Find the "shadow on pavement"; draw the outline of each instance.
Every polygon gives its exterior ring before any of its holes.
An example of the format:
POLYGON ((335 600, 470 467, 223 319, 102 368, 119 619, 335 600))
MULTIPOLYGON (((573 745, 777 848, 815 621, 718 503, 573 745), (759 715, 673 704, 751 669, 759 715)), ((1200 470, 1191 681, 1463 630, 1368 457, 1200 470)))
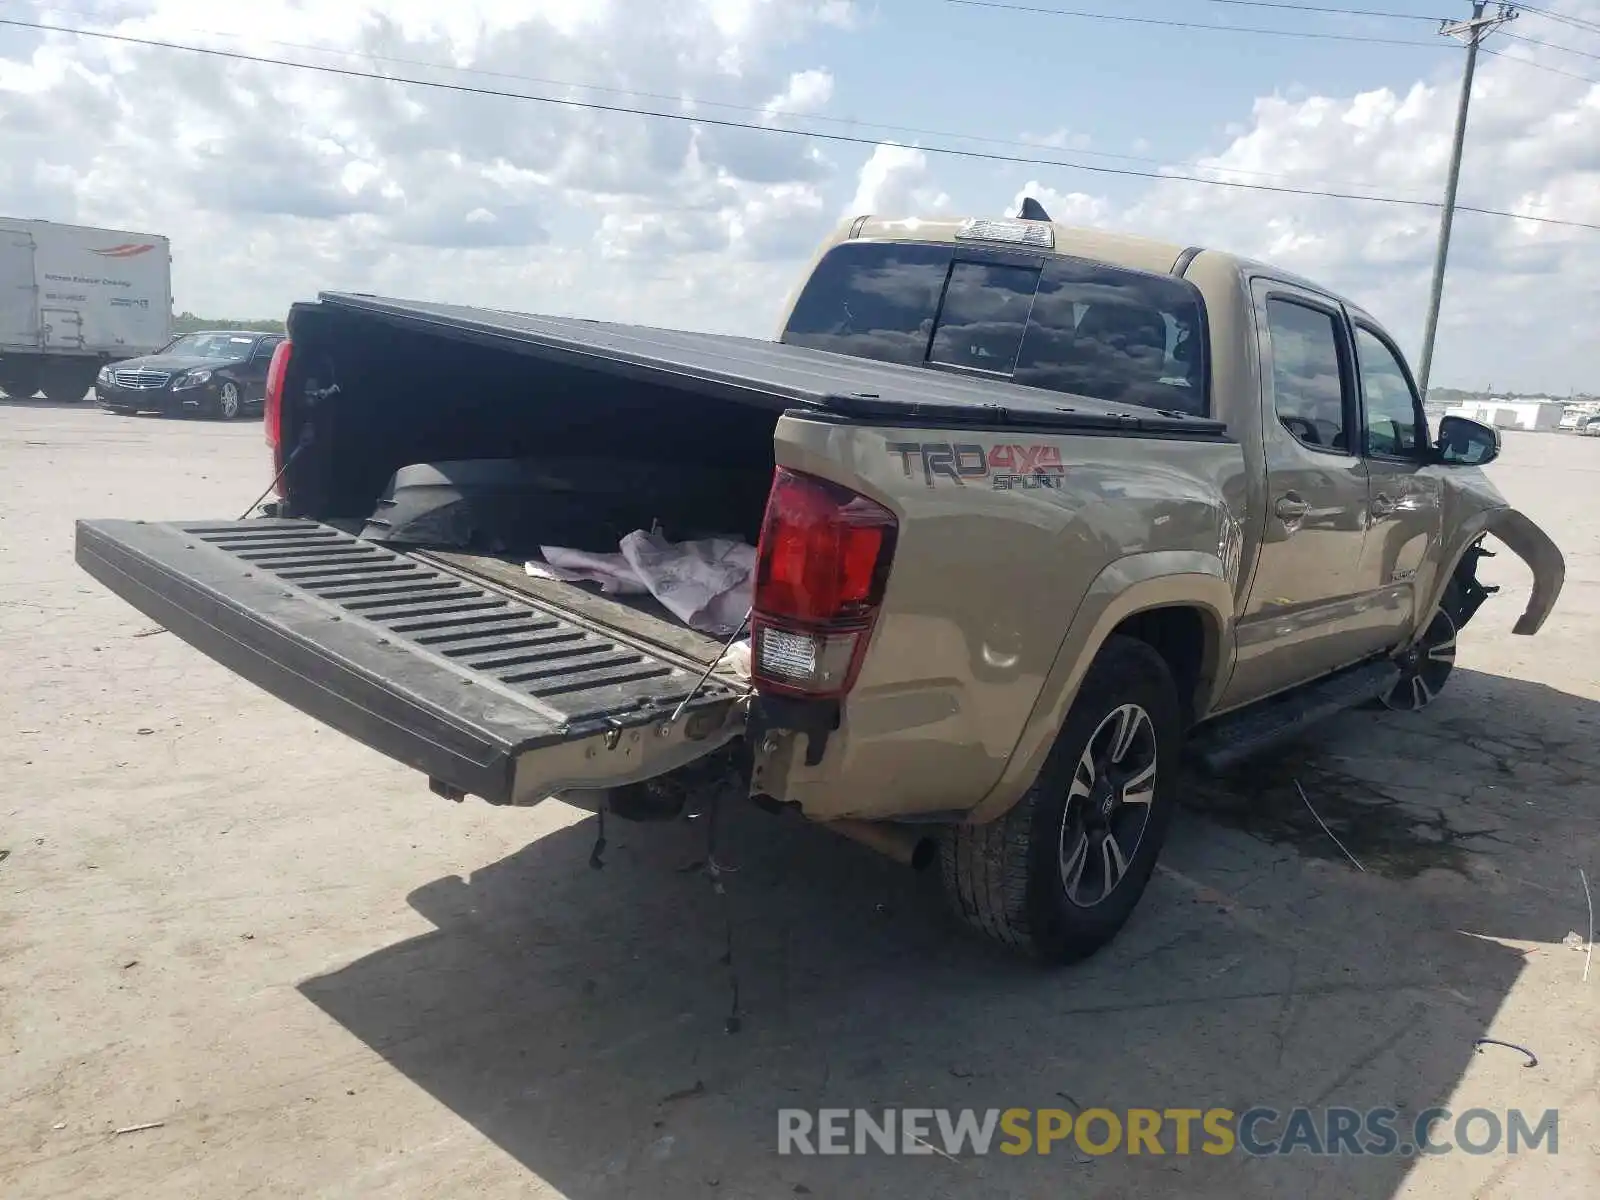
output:
POLYGON ((1053 973, 1014 959, 956 931, 944 917, 934 875, 914 875, 813 827, 737 805, 724 815, 723 855, 733 866, 725 909, 694 864, 704 856, 700 825, 614 826, 605 869, 588 869, 593 820, 562 830, 464 878, 441 878, 409 896, 436 929, 303 984, 306 997, 551 1186, 570 1196, 866 1196, 1166 1195, 1389 1197, 1410 1169, 1410 1158, 1090 1157, 1063 1143, 1048 1157, 778 1157, 777 1110, 784 1107, 1188 1107, 1395 1106, 1405 1119, 1447 1098, 1524 965, 1522 952, 1469 934, 1557 942, 1574 919, 1571 896, 1521 884, 1568 870, 1551 857, 1592 836, 1598 705, 1540 686, 1465 671, 1425 715, 1346 714, 1314 746, 1286 749, 1234 788, 1205 784, 1201 811, 1181 814, 1149 893, 1118 942, 1085 965, 1053 973), (1369 870, 1362 875, 1310 834, 1295 778, 1369 870), (723 1032, 736 973, 743 1030, 723 1032), (734 968, 723 967, 725 915, 732 921, 734 968))
POLYGON ((74 401, 51 400, 37 395, 33 397, 12 397, 0 390, 0 406, 13 408, 48 409, 63 409, 90 408, 94 407, 92 398, 87 392, 84 398, 74 401))

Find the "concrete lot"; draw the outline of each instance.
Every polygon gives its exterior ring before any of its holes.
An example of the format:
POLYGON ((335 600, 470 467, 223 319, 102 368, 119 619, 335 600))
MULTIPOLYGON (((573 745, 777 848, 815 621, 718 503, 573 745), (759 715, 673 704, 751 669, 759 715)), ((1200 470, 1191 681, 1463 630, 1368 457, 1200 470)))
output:
POLYGON ((1505 590, 1470 627, 1456 677, 1436 706, 1416 718, 1352 712, 1229 783, 1196 788, 1140 911, 1112 949, 1075 970, 1042 973, 952 929, 935 884, 829 835, 752 811, 735 813, 724 844, 744 1029, 728 1035, 723 915, 705 877, 683 868, 703 856, 700 826, 614 827, 606 870, 590 871, 591 819, 555 803, 519 812, 437 800, 418 778, 273 701, 152 626, 73 567, 75 516, 233 517, 266 483, 259 427, 110 417, 88 409, 13 402, 0 408, 0 880, 0 1196, 21 1197, 233 1196, 906 1197, 1579 1197, 1600 1194, 1600 974, 1561 939, 1589 926, 1578 868, 1600 877, 1600 440, 1513 434, 1493 476, 1567 551, 1569 584, 1551 626, 1536 640, 1510 637, 1528 580, 1508 553, 1488 565, 1505 590), (1560 1154, 1365 1158, 1048 1157, 780 1158, 774 1151, 779 1107, 1251 1107, 1255 1104, 1560 1109, 1560 1154), (1319 831, 1293 789, 1296 779, 1369 872, 1357 873, 1319 831), (1501 1047, 1473 1048, 1484 1035, 1528 1046, 1539 1065, 1501 1047))

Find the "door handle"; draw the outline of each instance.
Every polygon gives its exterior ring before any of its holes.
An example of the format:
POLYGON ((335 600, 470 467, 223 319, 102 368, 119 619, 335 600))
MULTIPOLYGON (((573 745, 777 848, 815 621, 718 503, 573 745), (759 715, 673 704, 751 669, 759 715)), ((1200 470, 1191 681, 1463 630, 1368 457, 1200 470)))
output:
POLYGON ((1383 492, 1372 497, 1369 505, 1372 516, 1381 518, 1386 517, 1394 513, 1397 507, 1396 502, 1383 492))
POLYGON ((1278 499, 1275 506, 1275 514, 1282 520, 1286 522, 1297 521, 1305 517, 1309 511, 1309 505, 1294 493, 1289 493, 1278 499))

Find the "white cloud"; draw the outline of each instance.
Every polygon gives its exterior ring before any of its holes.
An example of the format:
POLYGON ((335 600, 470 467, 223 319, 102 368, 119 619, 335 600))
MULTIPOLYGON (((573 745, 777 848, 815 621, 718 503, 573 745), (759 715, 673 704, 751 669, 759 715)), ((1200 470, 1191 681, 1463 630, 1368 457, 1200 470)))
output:
POLYGON ((951 198, 935 184, 927 155, 920 149, 893 144, 879 144, 859 172, 856 194, 845 208, 846 215, 874 214, 890 217, 929 216, 951 210, 951 198))
MULTIPOLYGON (((0 46, 0 213, 166 233, 173 238, 176 303, 180 308, 243 315, 278 312, 323 288, 348 288, 713 326, 730 323, 714 306, 744 286, 704 287, 699 280, 742 280, 771 270, 775 257, 802 259, 829 224, 819 189, 835 171, 817 147, 801 139, 329 75, 110 42, 8 31, 0 46)), ((689 113, 670 96, 814 111, 831 96, 832 74, 787 61, 787 47, 818 25, 834 28, 853 19, 852 5, 804 0, 692 0, 667 10, 647 0, 458 0, 453 5, 387 0, 382 6, 326 0, 259 0, 246 15, 187 0, 121 0, 101 7, 99 29, 358 70, 689 113)), ((732 319, 762 322, 760 303, 743 296, 732 319)), ((782 302, 781 285, 764 302, 771 312, 782 302)))
POLYGON ((827 70, 810 69, 791 74, 784 91, 771 98, 764 107, 765 116, 769 122, 783 115, 797 115, 815 112, 825 107, 832 95, 834 82, 833 77, 827 70))
MULTIPOLYGON (((1577 312, 1594 311, 1600 296, 1600 231, 1534 225, 1464 213, 1456 220, 1434 380, 1482 385, 1514 363, 1520 387, 1557 389, 1598 382, 1579 345, 1593 338, 1573 323, 1577 312)), ((1128 222, 1193 243, 1220 244, 1276 261, 1345 291, 1390 326, 1414 355, 1418 349, 1440 215, 1435 210, 1216 189, 1174 183, 1159 186, 1127 214, 1128 222)), ((1432 199, 1440 195, 1455 101, 1452 88, 1417 86, 1403 98, 1381 92, 1347 99, 1258 106, 1256 127, 1211 165, 1280 173, 1290 185, 1318 187, 1356 178, 1386 195, 1432 199)), ((1588 114, 1584 122, 1591 147, 1600 147, 1600 111, 1585 99, 1537 87, 1507 88, 1509 72, 1528 69, 1493 64, 1485 88, 1508 93, 1494 102, 1521 110, 1515 119, 1503 108, 1498 128, 1474 127, 1465 162, 1461 202, 1483 207, 1542 212, 1592 222, 1600 208, 1600 174, 1550 146, 1549 106, 1588 114)))
MULTIPOLYGON (((1390 327, 1413 357, 1419 347, 1439 220, 1438 210, 1170 182, 1153 184, 1128 201, 1064 190, 1070 172, 1057 179, 1046 172, 1014 193, 1012 212, 1024 193, 1038 198, 1053 217, 1244 253, 1307 275, 1352 297, 1390 327)), ((1462 212, 1457 216, 1433 380, 1440 385, 1483 386, 1489 382, 1566 393, 1569 387, 1600 389, 1594 357, 1593 313, 1600 311, 1600 231, 1546 226, 1462 212)), ((1264 97, 1223 151, 1181 171, 1232 182, 1367 193, 1436 202, 1441 196, 1457 99, 1456 81, 1442 75, 1439 81, 1345 96, 1264 97)), ((1490 57, 1480 65, 1459 200, 1462 204, 1600 223, 1600 88, 1490 57)), ((1575 10, 1600 20, 1600 3, 1575 10)))
POLYGON ((815 12, 816 20, 821 24, 845 30, 858 29, 862 23, 861 15, 853 0, 822 0, 816 5, 815 12))
POLYGON ((1057 149, 1087 150, 1093 143, 1092 137, 1086 133, 1073 131, 1063 127, 1044 134, 1022 133, 1020 140, 1028 144, 1057 149))
POLYGON ((1010 214, 1018 213, 1024 199, 1030 197, 1039 202, 1053 220, 1064 224, 1084 226, 1101 226, 1112 216, 1112 206, 1103 198, 1079 192, 1064 193, 1031 179, 1018 191, 1005 211, 1010 214))
MULTIPOLYGON (((1438 212, 1182 183, 1108 180, 1064 169, 979 166, 903 144, 864 148, 705 124, 704 117, 786 125, 776 113, 824 113, 836 102, 826 38, 878 36, 871 7, 838 0, 454 0, 257 0, 246 12, 196 0, 97 0, 93 22, 74 9, 54 21, 343 68, 669 112, 698 121, 655 119, 373 81, 11 29, 0 35, 0 212, 171 235, 180 308, 258 316, 330 287, 757 333, 765 332, 813 247, 839 215, 999 214, 1032 194, 1057 219, 1239 250, 1324 280, 1371 308, 1413 350, 1420 331, 1438 212)), ((1600 232, 1462 214, 1457 223, 1436 381, 1558 389, 1600 386, 1592 324, 1600 305, 1600 232)), ((1441 195, 1457 82, 1442 66, 1436 75, 1358 94, 1264 96, 1227 126, 1223 148, 1189 169, 1213 179, 1435 200, 1441 195)), ((1600 87, 1491 57, 1481 61, 1462 190, 1462 203, 1600 223, 1600 87)), ((1091 129, 1044 129, 1021 139, 1067 152, 1086 148, 1091 129)), ((1583 63, 1524 43, 1503 43, 1505 52, 1583 75, 1583 63)), ((1600 0, 1560 0, 1563 11, 1600 21, 1600 0)), ((48 5, 9 0, 7 15, 49 14, 48 5)))

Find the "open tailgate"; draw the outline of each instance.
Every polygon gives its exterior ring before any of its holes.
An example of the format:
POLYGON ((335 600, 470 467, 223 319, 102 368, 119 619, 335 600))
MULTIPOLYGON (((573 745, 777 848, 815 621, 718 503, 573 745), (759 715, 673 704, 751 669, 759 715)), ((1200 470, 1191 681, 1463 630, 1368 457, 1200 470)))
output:
POLYGON ((694 691, 705 668, 621 640, 601 626, 508 592, 497 591, 315 522, 258 519, 232 522, 79 521, 75 555, 81 567, 119 596, 216 661, 319 720, 430 777, 448 791, 475 794, 493 803, 531 804, 558 790, 618 786, 651 778, 714 751, 738 732, 738 692, 715 676, 694 691), (675 723, 667 720, 692 691, 695 696, 675 723))

